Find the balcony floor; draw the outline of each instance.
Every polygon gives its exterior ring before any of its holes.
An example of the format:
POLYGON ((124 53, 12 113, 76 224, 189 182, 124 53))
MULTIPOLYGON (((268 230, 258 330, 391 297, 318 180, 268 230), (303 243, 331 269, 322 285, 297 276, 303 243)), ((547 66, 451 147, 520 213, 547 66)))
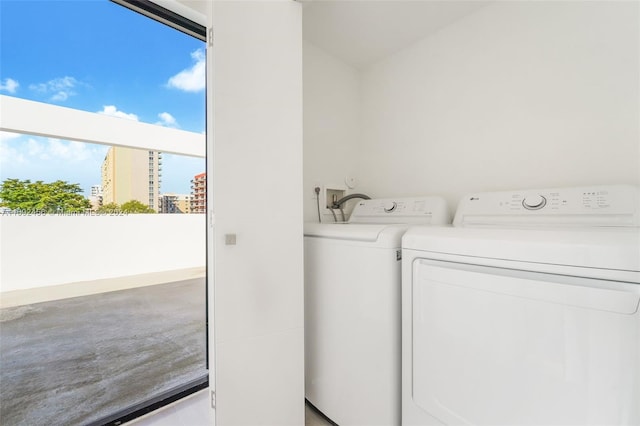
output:
POLYGON ((206 376, 205 278, 186 280, 0 309, 0 416, 3 425, 65 424, 70 425, 87 424, 190 381, 206 376))

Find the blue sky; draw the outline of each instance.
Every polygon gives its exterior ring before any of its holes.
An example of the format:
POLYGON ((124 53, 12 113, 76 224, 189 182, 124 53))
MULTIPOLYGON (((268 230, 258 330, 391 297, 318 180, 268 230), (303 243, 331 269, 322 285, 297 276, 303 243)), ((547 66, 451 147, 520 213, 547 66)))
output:
MULTIPOLYGON (((38 101, 86 111, 107 114, 199 133, 205 132, 205 47, 203 42, 106 0, 0 0, 0 94, 38 101)), ((0 180, 11 178, 51 181, 60 179, 79 184, 87 194, 91 185, 100 184, 100 167, 108 147, 32 136, 0 133, 0 180)), ((164 154, 161 192, 190 193, 190 178, 204 170, 204 159, 164 154)))

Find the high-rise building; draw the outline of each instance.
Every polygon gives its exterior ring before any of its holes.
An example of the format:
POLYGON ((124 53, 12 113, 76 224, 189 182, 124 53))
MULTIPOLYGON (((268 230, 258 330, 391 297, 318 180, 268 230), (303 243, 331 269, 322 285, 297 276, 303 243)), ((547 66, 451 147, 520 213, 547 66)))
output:
POLYGON ((161 182, 161 174, 162 156, 161 152, 121 147, 111 147, 107 153, 102 165, 102 176, 103 204, 115 203, 119 205, 131 200, 137 200, 158 212, 159 206, 159 190, 161 182))
POLYGON ((202 173, 195 175, 191 182, 191 213, 206 213, 206 173, 202 173))
POLYGON ((160 195, 160 213, 191 213, 191 195, 183 194, 167 193, 160 195))
POLYGON ((103 191, 102 186, 103 185, 92 185, 90 191, 90 196, 102 196, 103 191))
POLYGON ((103 192, 102 185, 91 185, 89 200, 94 211, 103 205, 103 192))

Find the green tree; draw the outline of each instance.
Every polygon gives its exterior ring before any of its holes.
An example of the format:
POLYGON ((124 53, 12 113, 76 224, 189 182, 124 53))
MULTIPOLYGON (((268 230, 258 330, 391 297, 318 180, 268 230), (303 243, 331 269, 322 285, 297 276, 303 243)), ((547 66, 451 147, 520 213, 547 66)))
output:
POLYGON ((30 180, 10 179, 6 179, 0 186, 0 206, 14 210, 33 211, 40 211, 49 213, 62 212, 81 212, 92 207, 90 203, 82 194, 82 190, 78 184, 71 184, 65 181, 58 180, 54 182, 48 183, 41 181, 31 182, 30 180))
POLYGON ((123 212, 130 213, 156 213, 154 209, 151 208, 137 200, 131 200, 122 204, 120 208, 123 212))
POLYGON ((95 211, 98 213, 112 213, 116 211, 120 211, 120 207, 117 203, 113 202, 101 206, 95 211))

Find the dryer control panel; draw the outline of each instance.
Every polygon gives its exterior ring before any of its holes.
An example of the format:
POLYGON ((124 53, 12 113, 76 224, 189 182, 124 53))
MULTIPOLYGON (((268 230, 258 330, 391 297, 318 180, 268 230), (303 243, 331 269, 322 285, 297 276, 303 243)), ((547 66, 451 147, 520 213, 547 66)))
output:
POLYGON ((409 224, 425 224, 442 225, 451 223, 450 217, 446 202, 442 197, 434 196, 427 196, 423 197, 397 198, 363 200, 359 201, 355 207, 349 219, 348 223, 386 223, 409 224))
POLYGON ((570 226, 640 226, 640 188, 629 185, 612 185, 608 186, 576 187, 480 193, 467 195, 460 200, 454 221, 454 226, 506 226, 510 225, 527 226, 553 225, 570 226))

